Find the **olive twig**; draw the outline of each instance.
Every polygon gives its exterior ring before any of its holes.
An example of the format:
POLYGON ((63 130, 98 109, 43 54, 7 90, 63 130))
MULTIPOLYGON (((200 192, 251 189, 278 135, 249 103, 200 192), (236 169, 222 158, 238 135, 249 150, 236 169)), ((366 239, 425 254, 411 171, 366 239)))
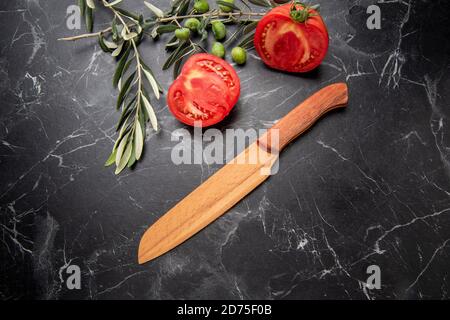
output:
POLYGON ((76 36, 66 37, 56 39, 59 41, 75 41, 88 38, 96 38, 104 34, 106 34, 112 31, 112 27, 109 27, 105 29, 98 32, 92 33, 81 34, 76 36))
POLYGON ((193 14, 176 16, 170 17, 158 18, 157 21, 163 23, 176 21, 191 18, 206 18, 210 17, 213 18, 222 17, 226 17, 233 18, 231 17, 253 16, 257 16, 261 17, 265 15, 265 13, 251 12, 243 12, 241 11, 239 12, 224 13, 220 12, 213 12, 202 14, 193 14))
MULTIPOLYGON (((192 14, 180 16, 175 16, 155 19, 157 20, 155 21, 161 23, 174 22, 178 23, 178 21, 190 18, 216 18, 223 17, 231 19, 235 17, 262 17, 266 13, 248 12, 234 12, 230 13, 212 12, 213 13, 197 14, 192 14)), ((95 38, 101 35, 111 32, 112 28, 110 27, 105 29, 98 32, 82 34, 74 36, 68 37, 59 38, 58 41, 75 41, 84 39, 89 38, 95 38)))

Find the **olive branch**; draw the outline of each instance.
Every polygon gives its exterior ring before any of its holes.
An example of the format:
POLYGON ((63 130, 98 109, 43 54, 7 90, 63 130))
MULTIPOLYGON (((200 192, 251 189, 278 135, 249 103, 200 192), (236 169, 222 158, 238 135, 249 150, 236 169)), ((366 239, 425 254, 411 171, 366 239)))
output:
POLYGON ((213 22, 219 21, 225 24, 233 24, 238 26, 223 44, 228 45, 235 42, 242 48, 251 48, 258 19, 266 13, 252 12, 250 4, 265 7, 275 7, 275 2, 271 0, 239 0, 247 10, 243 10, 232 1, 217 0, 216 3, 220 9, 214 9, 201 13, 196 10, 194 0, 173 0, 170 9, 165 12, 147 1, 143 3, 153 15, 146 18, 141 14, 131 12, 119 6, 125 2, 124 0, 77 0, 81 13, 84 18, 88 33, 59 39, 65 41, 73 41, 97 37, 100 48, 118 61, 113 77, 113 86, 118 88, 119 93, 117 99, 116 107, 121 113, 116 128, 118 135, 113 147, 111 154, 105 164, 107 166, 116 165, 115 173, 118 174, 126 168, 131 168, 143 155, 147 124, 149 121, 153 130, 158 131, 158 123, 154 108, 152 106, 150 92, 154 98, 159 99, 163 90, 150 68, 143 60, 138 48, 144 37, 157 38, 165 34, 172 34, 165 46, 170 53, 161 69, 166 70, 172 67, 174 78, 178 75, 183 59, 197 52, 206 51, 204 44, 207 38, 213 22), (186 39, 179 39, 173 33, 180 29, 185 20, 194 18, 200 22, 195 32, 199 36, 186 39), (94 32, 94 13, 100 7, 109 10, 112 15, 111 25, 105 29, 94 32))

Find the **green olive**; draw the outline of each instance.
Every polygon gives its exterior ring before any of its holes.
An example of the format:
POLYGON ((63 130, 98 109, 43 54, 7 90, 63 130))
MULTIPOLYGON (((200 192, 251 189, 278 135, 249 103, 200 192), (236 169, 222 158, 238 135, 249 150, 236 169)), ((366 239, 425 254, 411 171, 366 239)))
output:
POLYGON ((240 65, 245 64, 245 63, 247 59, 247 53, 245 49, 241 47, 235 47, 234 49, 233 47, 231 54, 233 61, 240 65))
MULTIPOLYGON (((219 5, 220 10, 223 12, 224 12, 228 13, 233 11, 233 8, 230 7, 225 5, 219 5)), ((231 3, 229 4, 234 4, 235 0, 221 0, 224 2, 231 3)))
POLYGON ((196 12, 201 14, 205 13, 209 11, 209 5, 207 1, 205 0, 196 0, 194 6, 194 8, 196 12))
POLYGON ((214 55, 220 58, 223 58, 225 55, 225 48, 223 44, 219 42, 215 42, 212 47, 211 52, 214 55))
POLYGON ((188 40, 190 37, 190 30, 187 28, 180 28, 175 30, 175 35, 177 39, 182 40, 188 40))
POLYGON ((220 21, 212 21, 212 29, 214 36, 216 40, 221 40, 225 38, 226 36, 226 26, 220 21))
POLYGON ((200 26, 200 24, 201 24, 199 20, 195 18, 190 18, 185 21, 184 26, 189 29, 193 32, 196 32, 200 26))

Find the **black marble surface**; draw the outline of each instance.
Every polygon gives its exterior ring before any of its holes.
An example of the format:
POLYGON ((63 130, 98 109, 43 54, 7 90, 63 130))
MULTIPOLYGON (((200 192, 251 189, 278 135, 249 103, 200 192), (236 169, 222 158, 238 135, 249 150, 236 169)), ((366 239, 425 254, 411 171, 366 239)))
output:
MULTIPOLYGON (((268 70, 253 52, 244 68, 237 67, 242 83, 241 100, 231 115, 219 128, 267 128, 315 90, 333 82, 346 81, 350 89, 350 102, 347 109, 327 116, 305 135, 287 148, 281 156, 279 173, 272 177, 221 218, 186 243, 160 258, 144 265, 137 265, 137 245, 146 228, 220 167, 196 165, 175 166, 170 160, 172 131, 183 126, 171 117, 163 99, 154 105, 163 129, 158 135, 148 132, 145 157, 135 170, 117 176, 103 165, 113 144, 114 128, 118 115, 114 107, 116 92, 110 84, 115 62, 100 50, 94 40, 70 43, 57 42, 57 38, 81 32, 66 29, 65 12, 71 0, 14 0, 0 3, 0 299, 36 298, 41 299, 210 299, 448 299, 450 294, 450 112, 449 1, 385 1, 379 4, 382 11, 382 30, 368 30, 366 8, 375 1, 321 1, 321 7, 331 38, 329 53, 321 67, 310 75, 291 75, 268 70), (67 265, 79 265, 82 271, 81 290, 68 290, 65 284, 67 265), (381 290, 365 288, 367 266, 374 264, 381 268, 381 290)), ((140 50, 166 88, 171 84, 171 73, 159 69, 166 56, 161 42, 146 41, 140 50)), ((97 15, 97 28, 110 20, 107 12, 97 15)), ((145 10, 141 1, 126 0, 128 7, 145 10)), ((164 7, 165 0, 154 1, 164 7)))

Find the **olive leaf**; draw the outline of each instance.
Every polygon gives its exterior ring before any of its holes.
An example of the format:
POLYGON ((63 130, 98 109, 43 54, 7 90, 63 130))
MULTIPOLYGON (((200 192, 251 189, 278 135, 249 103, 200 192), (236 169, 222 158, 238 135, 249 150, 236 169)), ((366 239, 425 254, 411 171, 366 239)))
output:
POLYGON ((119 148, 116 155, 116 168, 115 173, 118 174, 126 167, 130 159, 132 153, 133 143, 127 139, 123 139, 120 145, 124 145, 124 150, 118 158, 119 152, 119 148))
POLYGON ((166 50, 170 50, 176 48, 180 43, 180 41, 174 36, 166 43, 165 48, 166 50))
POLYGON ((126 104, 127 105, 123 108, 122 113, 117 124, 116 129, 117 130, 120 128, 125 127, 124 124, 125 123, 129 120, 129 118, 136 107, 136 97, 134 97, 126 104))
POLYGON ((155 131, 158 131, 158 127, 156 114, 155 114, 154 110, 149 101, 144 95, 141 96, 143 104, 145 107, 152 126, 155 131))
POLYGON ((102 40, 105 45, 108 49, 114 49, 118 48, 118 44, 117 44, 114 42, 109 41, 106 39, 102 37, 102 40))
POLYGON ((110 166, 115 163, 116 154, 116 150, 114 150, 111 154, 107 160, 104 165, 107 167, 110 166))
POLYGON ((80 9, 81 18, 82 17, 83 17, 85 21, 86 29, 88 32, 92 32, 93 30, 94 19, 93 15, 93 11, 95 8, 95 4, 93 0, 78 0, 78 5, 80 9))
POLYGON ((275 1, 265 0, 246 0, 249 2, 255 5, 266 7, 273 7, 277 5, 273 2, 275 1))
POLYGON ((159 99, 160 97, 160 92, 158 84, 156 80, 152 74, 148 71, 145 69, 143 69, 143 71, 145 75, 151 86, 156 98, 159 99))
POLYGON ((179 60, 174 63, 173 72, 173 78, 176 79, 180 73, 181 71, 181 67, 183 59, 181 59, 179 60))
POLYGON ((116 166, 119 166, 123 154, 128 143, 128 138, 130 134, 131 133, 127 133, 121 140, 121 141, 118 146, 116 151, 116 155, 115 162, 116 166))
POLYGON ((180 3, 180 4, 177 11, 177 15, 181 16, 185 15, 188 11, 191 3, 193 1, 189 0, 185 0, 180 3))
POLYGON ((86 4, 85 0, 78 0, 78 5, 80 9, 80 13, 83 17, 85 16, 86 4))
POLYGON ((242 2, 247 9, 250 10, 251 10, 251 8, 247 1, 245 0, 240 0, 240 2, 242 2))
POLYGON ((146 5, 146 7, 154 13, 157 17, 162 18, 164 16, 164 12, 160 9, 154 5, 146 1, 144 1, 144 5, 146 5))
POLYGON ((220 0, 218 0, 215 2, 219 5, 221 5, 232 9, 237 11, 241 11, 241 9, 233 3, 220 0))
POLYGON ((121 42, 118 46, 117 44, 117 48, 115 49, 114 50, 111 54, 113 57, 116 57, 120 55, 123 49, 124 45, 125 42, 121 42))
POLYGON ((124 0, 115 0, 111 2, 110 2, 107 4, 105 4, 105 7, 112 7, 122 2, 124 0))
POLYGON ((120 91, 117 101, 117 109, 119 109, 122 105, 124 101, 126 94, 127 94, 133 80, 134 80, 136 73, 137 72, 133 72, 128 78, 121 88, 120 91))
POLYGON ((208 17, 204 17, 201 21, 201 23, 198 29, 198 33, 201 34, 201 38, 200 41, 201 42, 207 39, 208 37, 207 28, 209 25, 212 19, 211 16, 206 16, 208 17))
POLYGON ((112 51, 106 46, 105 41, 102 35, 99 35, 98 40, 100 48, 106 53, 108 53, 112 51))
POLYGON ((177 25, 173 24, 166 24, 168 25, 163 25, 159 26, 156 28, 156 32, 159 34, 168 33, 172 32, 179 28, 177 25))
MULTIPOLYGON (((252 32, 254 29, 255 31, 258 21, 253 21, 247 20, 242 22, 241 22, 240 26, 237 29, 227 40, 227 41, 223 44, 228 45, 232 43, 236 40, 245 36, 252 32)), ((239 41, 242 42, 242 40, 239 41)))
POLYGON ((163 70, 167 70, 169 68, 185 54, 190 50, 192 50, 192 47, 188 42, 184 41, 180 43, 178 47, 173 51, 164 64, 162 68, 163 70))
POLYGON ((86 3, 89 8, 94 9, 95 9, 95 7, 94 0, 86 0, 86 3))
POLYGON ((89 33, 93 31, 93 9, 90 7, 86 7, 85 12, 85 19, 86 27, 89 33))
POLYGON ((254 35, 255 35, 255 31, 252 31, 247 34, 248 35, 243 36, 239 43, 236 45, 243 48, 248 48, 252 47, 253 43, 254 35))
POLYGON ((128 168, 131 168, 136 162, 137 161, 135 153, 136 152, 135 149, 135 145, 133 145, 132 148, 131 154, 128 162, 127 165, 128 168))
POLYGON ((136 160, 140 160, 143 150, 144 141, 142 129, 140 122, 138 121, 136 126, 135 139, 135 156, 136 160))
POLYGON ((114 87, 118 87, 118 84, 121 77, 122 77, 123 71, 131 50, 131 46, 128 46, 125 52, 120 59, 116 68, 116 70, 113 77, 113 85, 114 87))
POLYGON ((168 11, 167 16, 172 16, 178 12, 179 12, 181 7, 185 5, 185 2, 190 2, 190 0, 174 0, 172 3, 171 9, 168 11))
POLYGON ((153 73, 153 72, 145 63, 141 58, 140 62, 143 68, 146 71, 153 77, 155 81, 160 93, 164 92, 163 91, 162 87, 158 81, 153 73))
POLYGON ((128 17, 128 18, 136 21, 137 23, 139 20, 139 15, 136 14, 124 9, 116 7, 113 8, 122 15, 128 17))

